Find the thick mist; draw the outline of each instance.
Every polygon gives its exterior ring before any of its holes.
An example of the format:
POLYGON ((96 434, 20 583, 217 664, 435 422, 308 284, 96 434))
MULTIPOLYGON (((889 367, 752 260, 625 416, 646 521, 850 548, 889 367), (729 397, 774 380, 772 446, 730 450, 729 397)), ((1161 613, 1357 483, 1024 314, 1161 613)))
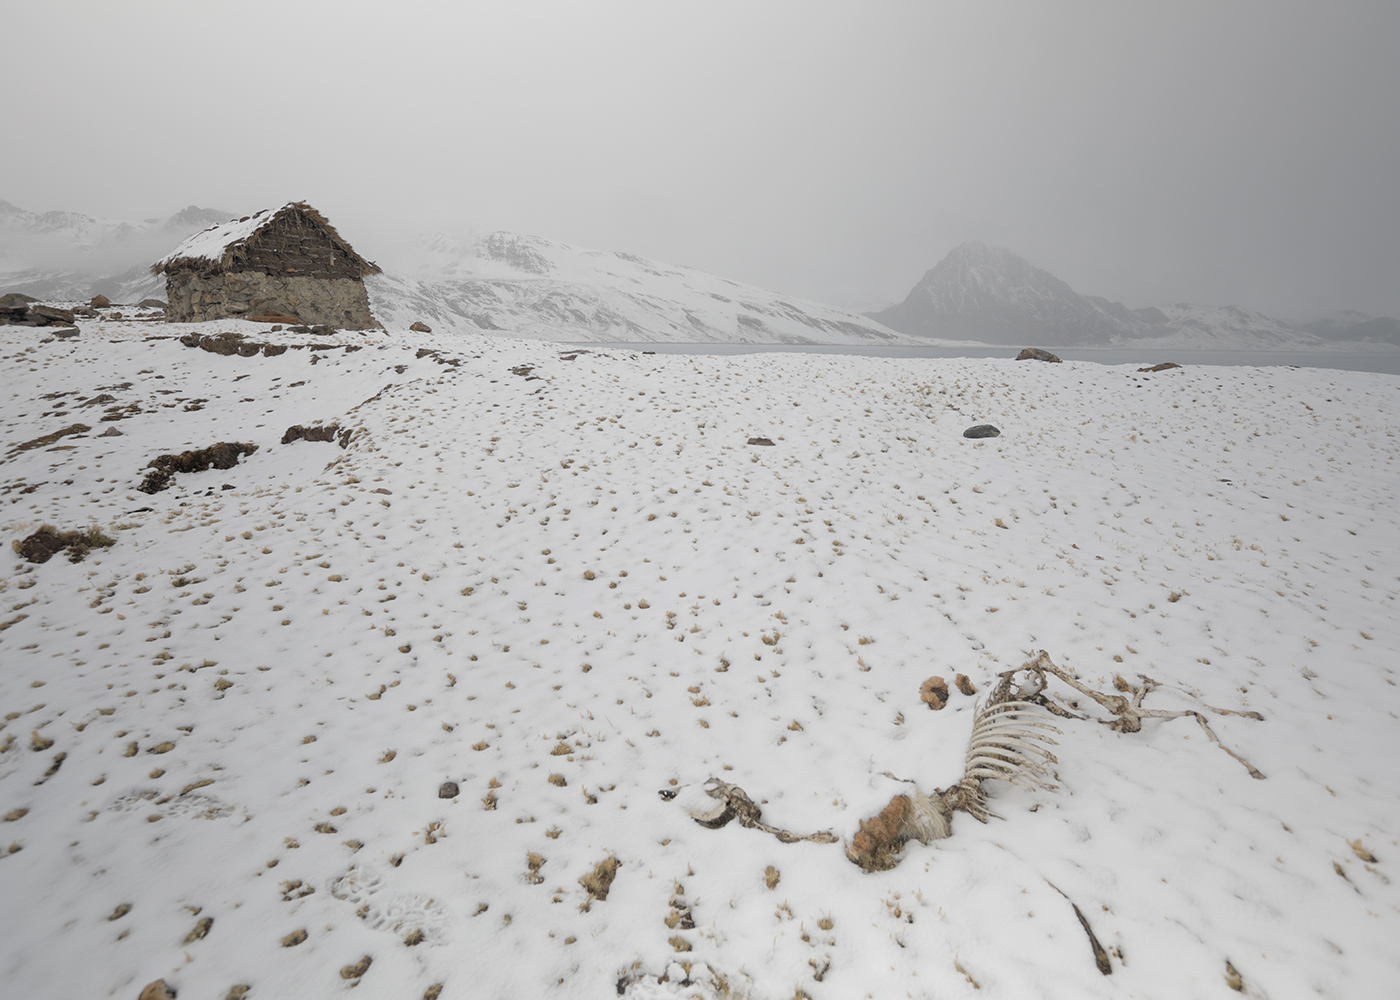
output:
POLYGON ((162 3, 116 6, 89 1, 24 6, 11 13, 0 85, 29 154, 9 157, 0 197, 33 212, 58 209, 123 220, 166 216, 191 203, 248 212, 300 198, 317 205, 361 251, 390 265, 412 259, 411 233, 477 234, 503 229, 685 264, 791 294, 868 310, 899 301, 926 270, 965 239, 1009 247, 1084 292, 1139 306, 1180 301, 1231 303, 1298 320, 1345 308, 1399 315, 1400 132, 1391 126, 1400 70, 1390 51, 1400 26, 1395 3, 1197 2, 1150 6, 1077 2, 860 6, 822 2, 686 6, 639 3, 469 5, 251 2, 234 7, 162 3), (62 39, 63 71, 55 73, 49 41, 62 39))

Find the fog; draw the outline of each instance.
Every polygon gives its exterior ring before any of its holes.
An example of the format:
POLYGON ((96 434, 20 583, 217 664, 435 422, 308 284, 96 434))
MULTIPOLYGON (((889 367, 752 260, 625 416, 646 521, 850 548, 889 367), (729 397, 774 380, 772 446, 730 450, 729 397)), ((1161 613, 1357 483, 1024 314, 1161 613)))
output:
POLYGON ((1400 316, 1400 130, 1396 126, 1400 5, 1390 2, 984 3, 395 3, 115 3, 57 1, 9 10, 0 81, 10 128, 0 198, 32 211, 63 209, 121 220, 166 216, 191 203, 245 212, 306 198, 365 255, 393 265, 411 232, 485 233, 499 228, 695 266, 745 282, 850 307, 870 310, 901 299, 923 272, 967 238, 1009 247, 1082 291, 1139 306, 1180 301, 1241 305, 1302 320, 1343 307, 1400 316))

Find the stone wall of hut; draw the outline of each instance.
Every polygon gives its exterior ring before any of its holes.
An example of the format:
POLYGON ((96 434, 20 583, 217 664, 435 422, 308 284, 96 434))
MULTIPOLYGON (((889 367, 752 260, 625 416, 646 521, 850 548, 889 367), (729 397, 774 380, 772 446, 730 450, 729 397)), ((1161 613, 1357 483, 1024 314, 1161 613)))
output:
POLYGON ((323 324, 342 329, 366 329, 381 327, 371 312, 365 287, 358 277, 311 277, 299 275, 272 275, 258 271, 202 274, 184 269, 167 275, 168 319, 179 322, 196 322, 224 318, 249 318, 268 315, 295 317, 305 324, 323 324))

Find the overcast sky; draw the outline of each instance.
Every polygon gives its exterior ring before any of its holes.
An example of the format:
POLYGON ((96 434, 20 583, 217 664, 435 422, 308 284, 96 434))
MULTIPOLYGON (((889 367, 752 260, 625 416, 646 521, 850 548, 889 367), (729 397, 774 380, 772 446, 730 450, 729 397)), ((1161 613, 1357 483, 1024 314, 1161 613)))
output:
POLYGON ((1138 306, 1171 302, 1234 303, 1299 320, 1344 307, 1400 316, 1400 2, 1317 2, 856 2, 412 2, 22 0, 7 8, 0 80, 7 120, 0 198, 32 210, 63 209, 116 218, 163 216, 191 203, 243 213, 306 198, 367 256, 384 258, 395 232, 512 230, 699 267, 730 278, 851 307, 874 308, 902 299, 916 280, 957 244, 970 238, 1010 248, 1081 290, 1138 306))

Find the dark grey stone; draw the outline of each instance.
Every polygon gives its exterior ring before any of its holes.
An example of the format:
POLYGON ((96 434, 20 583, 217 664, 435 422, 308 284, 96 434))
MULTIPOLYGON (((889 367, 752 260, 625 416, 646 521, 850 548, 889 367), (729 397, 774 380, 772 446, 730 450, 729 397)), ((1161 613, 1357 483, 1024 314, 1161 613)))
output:
POLYGON ((1000 436, 1000 430, 994 426, 989 424, 971 426, 962 433, 965 438, 988 438, 1000 436))
POLYGON ((439 798, 448 799, 452 799, 458 796, 459 792, 459 788, 456 782, 446 781, 440 787, 438 793, 439 798))

